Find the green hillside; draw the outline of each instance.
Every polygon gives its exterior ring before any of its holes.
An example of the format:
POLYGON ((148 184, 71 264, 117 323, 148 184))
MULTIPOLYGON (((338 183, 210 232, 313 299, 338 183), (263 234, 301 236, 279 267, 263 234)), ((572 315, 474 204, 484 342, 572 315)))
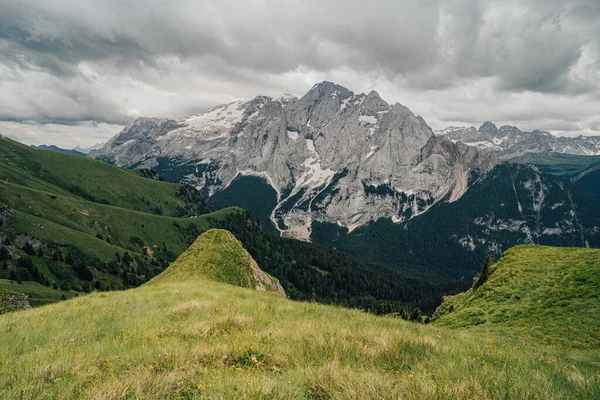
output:
POLYGON ((532 338, 541 343, 564 347, 600 349, 600 249, 561 248, 528 245, 511 248, 492 268, 493 272, 489 280, 473 293, 472 290, 453 297, 444 302, 440 308, 442 315, 435 325, 465 328, 471 331, 486 332, 514 337, 532 338))
POLYGON ((30 296, 32 304, 37 305, 73 295, 72 289, 80 292, 94 289, 115 289, 139 285, 159 273, 191 244, 200 233, 234 210, 225 209, 209 214, 210 208, 193 188, 146 178, 138 171, 126 171, 86 158, 56 152, 34 149, 1 136, 0 144, 0 277, 10 289, 20 291, 30 296), (46 288, 45 292, 34 286, 34 281, 46 288), (183 218, 202 214, 195 218, 183 218))
POLYGON ((45 286, 37 282, 32 281, 19 283, 10 281, 11 280, 0 279, 0 291, 15 291, 27 295, 29 304, 34 307, 52 303, 74 297, 78 293, 71 290, 67 290, 53 289, 55 288, 45 286))
MULTIPOLYGON (((138 288, 119 292, 95 293, 56 304, 0 316, 0 398, 121 399, 267 398, 276 399, 369 399, 378 398, 497 399, 504 398, 577 399, 600 398, 599 351, 556 348, 527 340, 516 341, 510 330, 505 335, 491 335, 474 331, 406 322, 398 318, 379 317, 359 311, 330 306, 290 301, 277 294, 232 286, 209 279, 190 259, 181 259, 159 277, 138 288)), ((219 251, 217 246, 211 253, 216 258, 219 251)))
POLYGON ((138 172, 123 170, 92 159, 54 152, 34 149, 3 137, 0 140, 0 177, 4 181, 34 189, 70 197, 76 197, 124 208, 150 213, 156 213, 173 216, 177 215, 178 207, 184 207, 184 202, 177 198, 176 193, 181 185, 146 179, 140 176, 138 172))

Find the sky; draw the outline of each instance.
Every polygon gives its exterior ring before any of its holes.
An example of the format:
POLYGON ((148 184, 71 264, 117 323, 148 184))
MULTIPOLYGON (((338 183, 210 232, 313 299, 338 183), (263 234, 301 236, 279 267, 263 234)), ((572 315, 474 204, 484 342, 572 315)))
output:
POLYGON ((29 144, 54 144, 69 148, 105 141, 139 116, 180 118, 220 104, 261 95, 278 96, 286 92, 300 97, 316 83, 325 80, 336 82, 357 93, 375 90, 390 103, 400 102, 424 118, 433 129, 466 125, 478 126, 485 120, 517 126, 523 130, 544 129, 560 135, 600 135, 600 0, 498 0, 412 0, 295 0, 193 1, 179 0, 0 0, 0 133, 29 144))

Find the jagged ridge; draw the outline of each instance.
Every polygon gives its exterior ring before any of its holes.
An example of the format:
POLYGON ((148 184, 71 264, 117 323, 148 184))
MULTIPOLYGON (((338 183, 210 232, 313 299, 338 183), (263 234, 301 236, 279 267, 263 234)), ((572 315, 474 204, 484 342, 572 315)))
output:
POLYGON ((545 131, 537 130, 530 132, 524 132, 514 126, 502 126, 498 128, 493 122, 485 121, 478 130, 474 127, 448 127, 435 133, 446 137, 455 142, 459 142, 488 151, 503 159, 509 159, 529 153, 537 153, 551 151, 559 153, 590 156, 600 154, 600 138, 592 136, 564 137, 557 137, 545 131))

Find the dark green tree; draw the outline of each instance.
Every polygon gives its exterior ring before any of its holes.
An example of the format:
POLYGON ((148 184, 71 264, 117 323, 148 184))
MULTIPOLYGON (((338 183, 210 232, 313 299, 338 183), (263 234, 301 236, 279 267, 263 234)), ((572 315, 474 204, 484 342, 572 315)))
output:
POLYGON ((9 260, 10 258, 10 254, 9 250, 5 247, 0 247, 0 260, 9 260))
POLYGON ((478 275, 475 279, 472 287, 474 292, 488 280, 491 274, 490 269, 493 263, 493 260, 491 252, 488 252, 487 256, 484 262, 478 275))

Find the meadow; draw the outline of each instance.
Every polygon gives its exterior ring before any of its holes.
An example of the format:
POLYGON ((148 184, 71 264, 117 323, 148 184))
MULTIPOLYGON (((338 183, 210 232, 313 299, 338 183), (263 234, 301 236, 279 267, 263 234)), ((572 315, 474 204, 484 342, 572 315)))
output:
POLYGON ((273 292, 261 292, 212 280, 190 263, 190 271, 185 272, 185 263, 180 263, 176 271, 167 271, 141 287, 119 292, 97 293, 34 309, 0 316, 0 398, 170 399, 221 398, 289 399, 294 398, 322 399, 337 398, 370 399, 424 398, 443 399, 523 399, 600 398, 600 354, 597 348, 570 348, 543 344, 533 336, 517 337, 510 329, 506 333, 413 323, 390 317, 380 317, 357 310, 293 301, 273 292))

